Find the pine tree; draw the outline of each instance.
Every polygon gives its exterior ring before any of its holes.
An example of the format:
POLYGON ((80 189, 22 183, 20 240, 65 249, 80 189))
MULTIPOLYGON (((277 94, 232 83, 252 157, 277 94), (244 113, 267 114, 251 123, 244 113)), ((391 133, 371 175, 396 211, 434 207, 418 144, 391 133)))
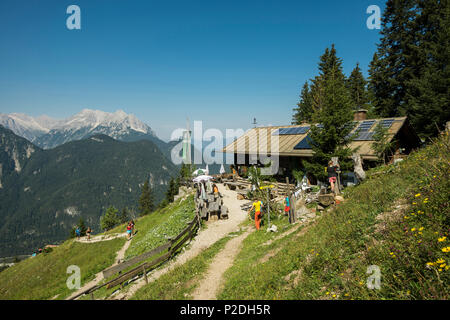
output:
POLYGON ((422 0, 418 2, 420 13, 414 22, 419 45, 415 49, 415 57, 417 69, 419 67, 418 75, 406 82, 406 95, 405 99, 408 107, 406 112, 412 124, 423 138, 436 135, 438 132, 438 127, 442 130, 450 117, 450 5, 450 1, 422 0))
POLYGON ((147 215, 154 211, 154 198, 152 190, 149 184, 149 182, 147 178, 142 188, 142 192, 139 201, 139 205, 138 209, 139 211, 139 215, 142 216, 147 215))
POLYGON ((84 219, 80 217, 79 221, 77 226, 78 226, 81 232, 81 236, 85 236, 86 235, 87 227, 86 227, 84 219))
POLYGON ((375 71, 378 73, 370 75, 377 80, 372 86, 374 93, 374 106, 377 113, 383 117, 399 116, 404 114, 405 94, 405 82, 411 78, 413 70, 411 67, 412 47, 411 45, 414 41, 413 21, 416 14, 415 0, 406 0, 402 1, 392 0, 387 0, 386 7, 382 21, 384 27, 381 32, 381 38, 376 57, 378 61, 373 61, 370 71, 375 71))
POLYGON ((327 49, 322 57, 319 66, 321 72, 320 76, 321 88, 322 92, 321 97, 321 106, 313 115, 313 123, 321 124, 318 126, 311 126, 310 138, 312 139, 311 146, 314 153, 312 158, 307 161, 303 161, 306 171, 311 173, 320 180, 325 181, 326 175, 324 168, 332 157, 338 157, 342 170, 350 170, 352 163, 350 157, 353 151, 347 146, 351 139, 349 134, 352 129, 349 125, 353 119, 352 109, 353 105, 349 91, 346 86, 346 80, 342 68, 342 60, 337 57, 335 49, 333 45, 331 50, 327 49))
POLYGON ((370 89, 375 110, 381 117, 408 116, 413 126, 421 137, 428 137, 437 133, 437 126, 442 128, 449 117, 450 96, 449 91, 450 72, 448 62, 450 58, 450 24, 449 20, 450 12, 450 2, 437 0, 388 0, 383 17, 384 28, 381 33, 381 39, 378 48, 370 67, 370 89))
POLYGON ((174 198, 177 193, 177 189, 175 180, 172 177, 169 182, 169 184, 168 188, 166 192, 166 199, 168 203, 172 203, 174 200, 174 198))
POLYGON ((100 225, 103 231, 104 230, 109 230, 113 228, 115 226, 120 223, 120 222, 119 218, 117 214, 118 210, 112 206, 107 209, 107 210, 104 215, 101 216, 100 221, 100 225))
POLYGON ((298 103, 296 108, 294 108, 294 113, 292 121, 292 124, 295 124, 310 123, 312 119, 313 110, 312 106, 309 85, 306 81, 301 91, 300 98, 300 102, 298 103))
POLYGON ((311 117, 310 121, 314 120, 312 115, 313 115, 320 111, 323 107, 325 102, 325 92, 324 88, 326 79, 328 79, 331 71, 333 67, 337 64, 341 63, 339 59, 336 54, 336 50, 334 44, 332 44, 331 49, 327 48, 324 53, 320 58, 319 66, 318 67, 319 71, 319 75, 314 78, 311 85, 309 94, 311 107, 311 117))
POLYGON ((353 101, 353 110, 357 110, 361 108, 368 109, 368 99, 367 86, 367 82, 362 73, 358 62, 356 66, 353 70, 346 83, 353 101))
POLYGON ((127 223, 125 222, 129 221, 129 216, 127 208, 124 207, 121 212, 119 216, 119 219, 120 223, 127 223))

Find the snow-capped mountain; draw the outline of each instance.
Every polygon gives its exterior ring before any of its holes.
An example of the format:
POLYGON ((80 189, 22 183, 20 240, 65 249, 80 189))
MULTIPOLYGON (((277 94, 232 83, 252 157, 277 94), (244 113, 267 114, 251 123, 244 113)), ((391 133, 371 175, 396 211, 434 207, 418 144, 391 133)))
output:
POLYGON ((27 139, 28 140, 33 142, 36 138, 50 131, 51 126, 56 126, 58 121, 45 116, 38 117, 34 118, 30 116, 24 114, 16 113, 10 114, 0 114, 0 125, 13 131, 17 135, 27 139))
POLYGON ((127 141, 132 141, 146 138, 150 140, 158 139, 150 127, 131 114, 127 114, 121 110, 111 113, 95 110, 85 109, 75 115, 65 120, 59 120, 53 119, 47 116, 32 117, 22 114, 0 114, 0 124, 11 130, 16 134, 25 138, 45 149, 50 149, 68 142, 76 140, 80 140, 96 134, 104 134, 118 140, 127 141))

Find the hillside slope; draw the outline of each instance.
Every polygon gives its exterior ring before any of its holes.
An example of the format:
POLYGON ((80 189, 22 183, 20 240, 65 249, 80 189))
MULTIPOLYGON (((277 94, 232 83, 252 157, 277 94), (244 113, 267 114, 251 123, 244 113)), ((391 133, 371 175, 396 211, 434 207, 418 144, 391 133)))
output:
MULTIPOLYGON (((176 175, 178 169, 161 152, 152 142, 146 140, 131 143, 120 142, 104 135, 97 135, 84 140, 71 142, 50 150, 39 150, 31 155, 19 172, 13 171, 14 177, 2 181, 4 188, 0 189, 0 217, 3 222, 0 228, 0 256, 14 255, 24 253, 29 254, 39 247, 49 243, 67 238, 69 230, 81 217, 95 230, 99 231, 99 217, 105 212, 106 208, 112 205, 120 209, 124 207, 136 208, 141 191, 139 186, 149 177, 154 191, 156 202, 162 199, 170 177, 176 175)), ((5 144, 1 143, 1 150, 5 150, 5 144)))
MULTIPOLYGON (((368 179, 358 186, 346 189, 344 202, 320 214, 313 220, 293 226, 288 224, 285 218, 273 219, 280 233, 267 233, 264 225, 262 232, 253 232, 244 239, 242 248, 231 267, 224 273, 217 299, 256 300, 265 299, 269 300, 394 299, 448 299, 450 292, 450 249, 448 235, 450 224, 449 192, 450 184, 448 177, 450 170, 450 140, 447 134, 430 145, 410 155, 408 159, 395 165, 382 166, 368 172, 368 179), (377 285, 373 277, 377 275, 379 270, 380 287, 372 289, 367 284, 377 285)), ((208 263, 223 250, 223 242, 220 248, 215 246, 205 250, 203 254, 144 287, 132 298, 137 299, 190 299, 205 275, 208 263)))
POLYGON ((367 173, 369 178, 360 185, 346 191, 346 201, 335 209, 327 211, 313 223, 273 244, 271 250, 277 253, 262 263, 258 263, 267 253, 263 245, 255 247, 265 234, 252 234, 246 239, 244 247, 233 266, 225 275, 226 283, 218 299, 448 299, 450 294, 449 247, 450 210, 449 205, 450 184, 448 177, 450 170, 450 138, 446 134, 429 146, 410 155, 408 159, 395 165, 383 166, 367 173), (369 289, 368 283, 377 284, 371 280, 378 270, 381 280, 379 289, 369 289))
MULTIPOLYGON (((43 253, 37 256, 26 259, 0 273, 0 300, 5 299, 63 299, 76 292, 67 288, 66 282, 70 275, 67 272, 67 268, 72 265, 78 266, 81 271, 81 287, 92 281, 98 273, 112 265, 119 250, 123 248, 126 241, 124 237, 97 242, 97 238, 101 238, 101 235, 93 235, 92 242, 88 243, 83 240, 79 242, 74 239, 68 240, 48 253, 43 253)), ((181 199, 149 215, 136 219, 136 228, 138 232, 128 244, 125 259, 142 253, 165 241, 167 236, 173 236, 179 233, 186 225, 186 221, 195 216, 194 210, 193 197, 191 196, 185 199, 181 199)), ((108 235, 122 233, 126 230, 125 225, 121 225, 107 232, 108 235)), ((96 298, 102 293, 96 292, 96 298)))

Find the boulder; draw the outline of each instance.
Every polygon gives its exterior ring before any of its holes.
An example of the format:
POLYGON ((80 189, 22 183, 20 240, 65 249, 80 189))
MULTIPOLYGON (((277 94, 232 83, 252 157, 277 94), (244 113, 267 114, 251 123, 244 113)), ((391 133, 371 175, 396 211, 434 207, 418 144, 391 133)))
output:
POLYGON ((326 207, 332 205, 334 202, 334 195, 332 194, 321 194, 320 196, 319 194, 318 200, 321 205, 326 207))

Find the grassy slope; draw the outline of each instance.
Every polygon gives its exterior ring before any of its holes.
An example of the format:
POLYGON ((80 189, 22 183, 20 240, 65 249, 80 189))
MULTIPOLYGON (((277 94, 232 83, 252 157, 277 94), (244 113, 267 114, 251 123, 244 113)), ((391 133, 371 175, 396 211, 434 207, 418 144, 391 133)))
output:
POLYGON ((166 243, 168 237, 173 237, 179 234, 195 216, 195 210, 193 196, 189 196, 185 202, 181 199, 173 203, 162 209, 161 208, 144 219, 142 219, 135 224, 138 231, 126 253, 126 259, 128 259, 146 252, 166 243))
POLYGON ((247 238, 234 266, 227 271, 225 287, 219 298, 224 299, 449 299, 449 246, 447 237, 449 230, 449 208, 448 197, 450 189, 448 178, 450 162, 450 144, 448 135, 441 138, 433 144, 415 153, 402 163, 383 167, 371 172, 367 181, 347 192, 347 201, 335 210, 326 213, 305 232, 296 237, 295 233, 278 244, 280 251, 266 263, 257 263, 259 256, 256 252, 267 250, 258 246, 263 234, 254 233, 247 238), (377 265, 381 272, 381 290, 371 290, 367 288, 367 266, 377 265))
MULTIPOLYGON (((50 299, 59 294, 58 299, 66 298, 71 292, 66 285, 67 278, 71 275, 66 273, 67 267, 71 265, 76 265, 80 267, 82 277, 81 286, 94 278, 95 274, 112 265, 116 256, 116 252, 125 244, 125 237, 113 240, 88 244, 80 243, 68 240, 48 254, 43 254, 23 261, 11 267, 0 273, 0 299, 50 299)), ((187 221, 191 221, 195 214, 192 196, 185 201, 179 200, 172 204, 149 215, 136 220, 136 226, 138 231, 126 253, 127 259, 147 251, 161 244, 166 242, 166 236, 173 236, 179 233, 185 226, 187 221)), ((105 234, 121 233, 125 231, 125 225, 120 225, 105 234)))
POLYGON ((73 292, 67 288, 66 283, 67 279, 71 274, 67 274, 67 267, 73 265, 79 266, 81 271, 81 285, 93 279, 96 274, 113 263, 117 252, 125 242, 123 238, 108 241, 86 244, 72 241, 67 241, 62 245, 56 248, 51 252, 47 254, 41 254, 35 257, 23 261, 11 267, 0 273, 0 299, 36 299, 41 300, 46 299, 50 299, 57 295, 59 299, 64 298, 73 292))
MULTIPOLYGON (((189 196, 186 200, 180 199, 164 208, 159 209, 151 214, 136 220, 136 227, 137 233, 134 237, 125 255, 126 260, 151 250, 167 242, 166 237, 172 237, 180 233, 185 227, 187 222, 191 222, 195 215, 193 196, 189 196)), ((118 287, 108 289, 104 287, 95 292, 95 299, 101 299, 110 296, 118 287)), ((121 225, 109 231, 108 233, 123 232, 125 229, 125 225, 121 225)), ((138 263, 148 262, 156 258, 158 255, 138 263)), ((123 273, 137 266, 131 266, 121 272, 123 273)), ((109 278, 102 281, 103 283, 117 276, 118 275, 114 275, 109 278)), ((89 299, 89 297, 85 296, 80 299, 89 299)), ((130 287, 125 286, 124 291, 130 287)))

